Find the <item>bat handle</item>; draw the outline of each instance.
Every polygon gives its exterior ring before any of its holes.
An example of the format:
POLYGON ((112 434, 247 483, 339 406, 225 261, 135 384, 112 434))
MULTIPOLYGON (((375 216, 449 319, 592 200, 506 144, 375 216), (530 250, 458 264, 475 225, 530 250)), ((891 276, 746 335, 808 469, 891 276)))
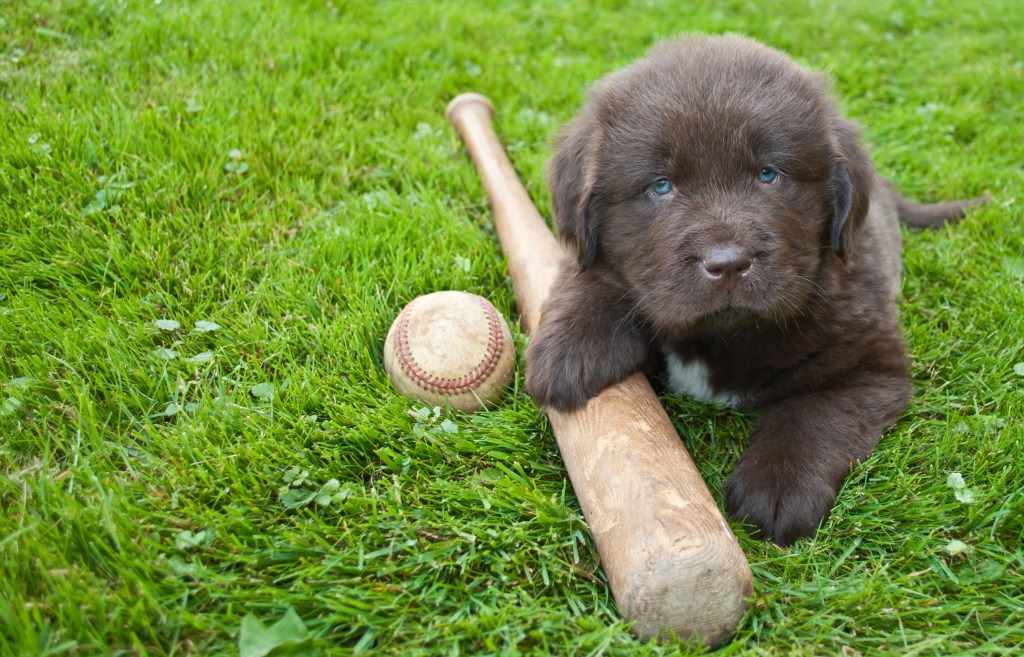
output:
POLYGON ((564 253, 536 208, 507 157, 492 125, 493 106, 487 98, 477 93, 466 93, 453 98, 446 110, 446 116, 461 135, 478 171, 491 204, 494 221, 502 249, 508 260, 509 274, 513 282, 523 327, 528 334, 535 334, 541 314, 541 307, 557 277, 564 253))

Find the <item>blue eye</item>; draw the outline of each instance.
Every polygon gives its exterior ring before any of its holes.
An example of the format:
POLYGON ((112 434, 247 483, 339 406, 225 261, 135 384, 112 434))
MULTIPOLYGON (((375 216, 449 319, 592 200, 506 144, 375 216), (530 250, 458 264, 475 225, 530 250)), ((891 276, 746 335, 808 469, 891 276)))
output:
POLYGON ((758 173, 758 177, 759 181, 766 184, 770 184, 776 181, 779 175, 779 171, 773 166, 764 166, 758 173))
POLYGON ((673 185, 667 178, 661 177, 654 181, 650 189, 656 196, 663 196, 673 191, 673 185))

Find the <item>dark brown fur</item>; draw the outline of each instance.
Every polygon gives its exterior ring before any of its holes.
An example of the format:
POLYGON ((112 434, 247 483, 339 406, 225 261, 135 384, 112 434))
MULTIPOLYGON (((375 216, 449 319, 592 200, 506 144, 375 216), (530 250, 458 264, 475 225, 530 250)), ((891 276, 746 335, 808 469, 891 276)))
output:
POLYGON ((687 38, 658 46, 646 59, 606 78, 591 91, 588 103, 564 132, 551 168, 551 186, 557 230, 577 258, 567 265, 543 313, 541 325, 527 353, 527 388, 540 404, 566 411, 581 407, 600 390, 667 357, 674 363, 670 378, 686 390, 757 413, 749 445, 723 489, 730 512, 782 545, 812 533, 829 510, 852 464, 866 457, 906 407, 911 393, 907 357, 897 321, 900 237, 897 212, 913 225, 932 225, 961 215, 968 203, 921 206, 904 201, 874 170, 855 126, 839 116, 824 80, 780 53, 740 37, 687 38))

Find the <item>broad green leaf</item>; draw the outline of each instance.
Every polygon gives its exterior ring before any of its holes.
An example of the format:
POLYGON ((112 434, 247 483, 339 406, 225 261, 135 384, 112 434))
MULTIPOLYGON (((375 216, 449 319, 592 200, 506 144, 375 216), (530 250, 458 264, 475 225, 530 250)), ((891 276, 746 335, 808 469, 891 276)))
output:
POLYGON ((309 655, 313 646, 303 645, 310 643, 309 633, 302 620, 293 609, 289 608, 281 619, 268 628, 251 613, 242 619, 239 635, 239 657, 267 657, 273 655, 298 654, 297 649, 301 647, 308 648, 304 652, 309 655))
POLYGON ((213 533, 207 530, 202 530, 196 533, 189 530, 182 530, 175 538, 175 543, 179 549, 189 549, 207 545, 212 542, 213 537, 213 533))
POLYGON ((189 362, 196 363, 205 363, 211 361, 213 357, 213 352, 209 351, 205 351, 188 358, 189 362))
POLYGON ((308 470, 302 470, 296 466, 291 466, 283 473, 282 478, 284 482, 296 487, 300 486, 305 483, 306 479, 310 474, 308 470))
POLYGON ((962 541, 953 538, 944 548, 947 553, 952 556, 956 556, 961 554, 973 552, 973 548, 962 541))
POLYGON ((21 404, 20 400, 14 397, 8 397, 0 406, 0 416, 6 416, 14 413, 21 404))
POLYGON ((958 501, 969 504, 975 502, 975 495, 973 489, 967 488, 959 489, 954 492, 955 496, 958 501))
POLYGON ((281 503, 287 508, 296 508, 304 506, 310 503, 317 495, 316 491, 311 491, 299 488, 290 488, 280 496, 281 503))
POLYGON ((275 387, 273 383, 265 382, 257 383, 250 389, 250 393, 255 397, 263 401, 272 401, 275 393, 275 387))
POLYGON ((221 328, 220 325, 210 321, 200 320, 196 322, 193 333, 202 333, 215 331, 221 328))

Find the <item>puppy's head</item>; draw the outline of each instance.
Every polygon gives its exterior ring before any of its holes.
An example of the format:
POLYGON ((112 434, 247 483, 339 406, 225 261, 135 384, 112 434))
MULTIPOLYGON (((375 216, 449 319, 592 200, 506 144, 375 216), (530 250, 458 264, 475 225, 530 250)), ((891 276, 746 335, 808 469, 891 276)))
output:
POLYGON ((591 92, 587 104, 563 134, 550 173, 555 220, 560 235, 576 253, 580 269, 601 268, 627 286, 638 307, 658 331, 719 330, 761 319, 782 320, 802 312, 823 266, 840 264, 866 214, 872 176, 870 161, 858 143, 858 130, 839 116, 822 79, 779 52, 738 37, 688 38, 658 46, 647 58, 602 80, 591 92))

